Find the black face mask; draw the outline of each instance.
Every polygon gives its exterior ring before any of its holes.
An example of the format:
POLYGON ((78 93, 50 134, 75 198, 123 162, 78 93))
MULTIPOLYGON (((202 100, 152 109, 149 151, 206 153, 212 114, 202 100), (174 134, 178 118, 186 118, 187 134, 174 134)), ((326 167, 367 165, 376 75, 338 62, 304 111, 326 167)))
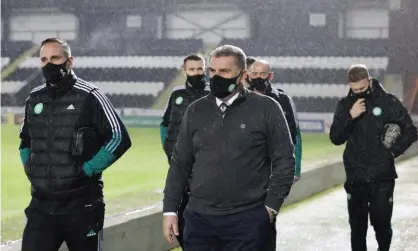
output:
POLYGON ((369 86, 364 92, 358 93, 353 93, 353 95, 356 100, 359 99, 366 99, 371 93, 371 87, 369 86))
POLYGON ((255 78, 257 79, 253 79, 249 82, 250 84, 250 90, 257 90, 259 92, 265 92, 266 89, 269 84, 269 80, 267 79, 259 78, 255 78))
POLYGON ((204 90, 206 86, 205 77, 205 75, 204 74, 200 74, 202 75, 187 76, 187 81, 194 89, 199 90, 204 90))
POLYGON ((216 97, 222 99, 228 96, 236 90, 238 86, 237 81, 240 76, 241 76, 241 72, 237 77, 233 78, 224 78, 218 75, 214 75, 210 80, 210 89, 212 94, 216 97))
POLYGON ((55 64, 49 63, 47 64, 42 68, 43 74, 45 78, 47 83, 52 87, 58 87, 63 84, 62 83, 64 78, 68 75, 69 71, 66 67, 67 60, 62 64, 57 65, 55 64))

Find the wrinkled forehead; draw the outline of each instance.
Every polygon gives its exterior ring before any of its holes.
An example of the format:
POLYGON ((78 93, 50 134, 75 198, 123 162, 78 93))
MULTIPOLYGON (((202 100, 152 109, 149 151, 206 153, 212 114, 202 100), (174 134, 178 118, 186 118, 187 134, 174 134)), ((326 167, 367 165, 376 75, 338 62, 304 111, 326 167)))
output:
POLYGON ((53 56, 65 56, 65 52, 64 49, 61 44, 57 43, 48 43, 41 47, 40 52, 40 58, 45 57, 49 58, 53 56))
POLYGON ((218 57, 212 57, 210 60, 210 68, 216 70, 223 69, 227 69, 231 70, 239 68, 238 67, 236 58, 233 56, 222 56, 218 57))

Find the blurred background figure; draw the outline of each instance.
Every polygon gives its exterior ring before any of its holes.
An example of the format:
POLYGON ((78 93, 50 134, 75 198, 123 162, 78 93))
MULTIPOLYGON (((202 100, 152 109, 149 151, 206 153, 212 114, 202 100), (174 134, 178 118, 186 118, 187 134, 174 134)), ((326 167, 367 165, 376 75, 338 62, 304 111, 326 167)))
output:
MULTIPOLYGON (((176 144, 184 114, 189 105, 195 101, 209 94, 209 91, 205 90, 206 85, 205 78, 206 67, 204 58, 202 56, 195 54, 191 54, 183 59, 183 69, 186 76, 186 81, 183 88, 178 88, 171 93, 161 124, 161 136, 163 147, 169 161, 170 162, 174 146, 176 144)), ((177 239, 182 248, 183 246, 183 236, 184 224, 183 213, 189 199, 188 192, 189 192, 187 188, 183 195, 182 201, 178 210, 177 214, 179 226, 179 234, 177 239)))
POLYGON ((295 147, 296 168, 295 171, 295 181, 300 180, 301 171, 302 149, 302 140, 299 127, 299 123, 297 119, 297 115, 295 106, 293 101, 291 97, 286 94, 282 89, 276 89, 272 88, 271 83, 274 77, 274 72, 271 71, 271 67, 269 63, 265 60, 255 60, 251 65, 248 69, 249 69, 249 89, 254 91, 268 96, 272 98, 278 102, 281 106, 285 115, 291 135, 292 141, 295 147))
MULTIPOLYGON (((253 57, 247 57, 246 60, 247 67, 247 71, 248 73, 252 71, 250 71, 252 64, 257 60, 253 57)), ((245 88, 249 88, 250 86, 250 77, 248 74, 246 80, 245 78, 244 86, 245 88)))

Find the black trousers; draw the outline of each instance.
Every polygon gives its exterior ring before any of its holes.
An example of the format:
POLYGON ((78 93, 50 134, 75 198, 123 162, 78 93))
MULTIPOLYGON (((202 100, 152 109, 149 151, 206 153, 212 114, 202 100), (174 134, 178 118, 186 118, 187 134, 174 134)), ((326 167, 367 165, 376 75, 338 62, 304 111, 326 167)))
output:
POLYGON ((104 218, 104 204, 93 210, 75 214, 59 215, 51 215, 46 212, 41 211, 37 209, 28 207, 25 211, 27 219, 27 223, 24 230, 22 244, 22 251, 57 251, 65 240, 67 246, 70 251, 101 251, 102 247, 103 233, 102 233, 104 218))
POLYGON ((379 251, 389 251, 392 238, 392 232, 391 221, 393 210, 393 197, 395 184, 395 180, 390 180, 373 183, 356 184, 352 183, 345 183, 344 187, 347 193, 347 197, 349 217, 349 221, 351 229, 351 243, 352 251, 366 251, 367 249, 366 241, 368 225, 368 218, 370 214, 371 225, 373 226, 379 247, 379 251))
POLYGON ((271 230, 270 218, 264 204, 256 208, 233 214, 227 215, 203 215, 186 209, 184 216, 186 226, 184 230, 184 251, 266 251, 268 240, 271 230))
POLYGON ((187 188, 185 193, 183 194, 181 203, 180 205, 177 213, 178 217, 178 221, 179 235, 177 236, 176 237, 181 247, 184 249, 184 244, 183 237, 185 225, 184 214, 187 204, 189 200, 189 189, 187 188))
POLYGON ((278 218, 275 218, 273 223, 271 224, 270 225, 270 230, 268 234, 268 239, 266 245, 266 251, 276 251, 277 232, 276 227, 276 219, 278 218))

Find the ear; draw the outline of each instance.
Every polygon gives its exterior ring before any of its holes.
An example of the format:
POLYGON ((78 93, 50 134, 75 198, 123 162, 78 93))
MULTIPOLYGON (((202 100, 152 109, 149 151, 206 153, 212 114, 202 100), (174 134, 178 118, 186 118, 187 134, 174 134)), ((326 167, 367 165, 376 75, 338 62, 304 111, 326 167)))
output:
POLYGON ((72 69, 73 65, 73 58, 74 60, 73 56, 70 56, 68 59, 67 63, 68 65, 68 69, 72 69))
POLYGON ((244 84, 246 79, 248 75, 247 70, 243 70, 241 74, 241 78, 240 78, 239 82, 244 84))
POLYGON ((268 78, 271 82, 273 80, 274 76, 274 72, 270 72, 268 76, 268 78))

